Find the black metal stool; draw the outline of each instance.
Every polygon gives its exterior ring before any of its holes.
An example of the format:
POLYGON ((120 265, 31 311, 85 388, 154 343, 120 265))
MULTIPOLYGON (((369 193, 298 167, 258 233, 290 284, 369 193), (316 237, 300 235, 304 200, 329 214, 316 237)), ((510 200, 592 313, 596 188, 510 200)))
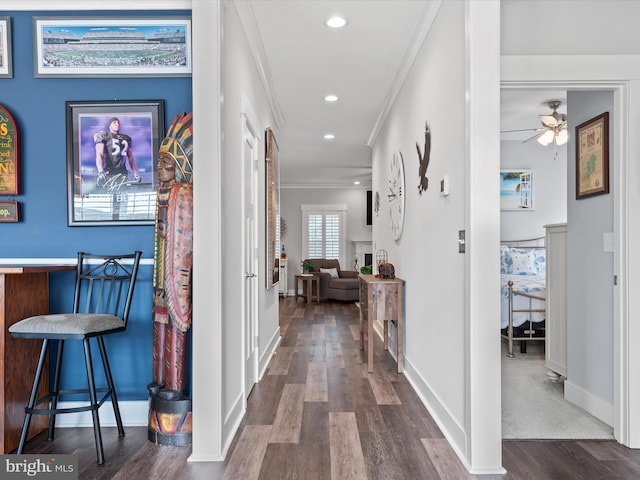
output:
POLYGON ((119 435, 124 437, 124 432, 115 389, 105 347, 103 336, 126 330, 141 254, 140 250, 130 254, 118 255, 95 255, 79 252, 74 296, 73 313, 41 315, 27 318, 12 325, 9 330, 14 338, 28 338, 41 339, 43 343, 29 400, 25 410, 25 417, 17 453, 23 453, 32 415, 50 415, 48 439, 53 441, 56 415, 88 411, 92 413, 98 463, 104 463, 104 456, 98 411, 107 398, 111 399, 119 435), (79 340, 83 342, 88 389, 60 390, 61 369, 64 346, 66 340, 79 340), (51 341, 56 341, 58 348, 53 383, 47 395, 37 399, 38 388, 51 341), (93 337, 97 341, 102 361, 107 384, 107 388, 96 388, 95 384, 90 342, 93 337), (72 408, 58 408, 58 397, 66 394, 88 394, 89 404, 72 408), (49 401, 49 408, 35 408, 40 404, 49 401), (97 393, 105 393, 98 401, 97 393))

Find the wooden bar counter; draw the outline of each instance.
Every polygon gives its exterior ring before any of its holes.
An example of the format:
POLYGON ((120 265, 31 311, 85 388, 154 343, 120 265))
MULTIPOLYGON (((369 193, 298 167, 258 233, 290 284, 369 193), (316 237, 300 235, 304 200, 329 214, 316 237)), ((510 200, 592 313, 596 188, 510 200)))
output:
MULTIPOLYGON (((41 348, 41 342, 36 340, 12 338, 8 330, 11 325, 29 316, 49 313, 49 273, 76 269, 75 265, 0 265, 0 324, 2 331, 0 338, 0 411, 3 415, 0 419, 0 453, 9 453, 17 448, 24 418, 24 410, 29 398, 31 387, 41 348)), ((48 415, 34 415, 31 422, 30 438, 48 428, 48 415)), ((40 394, 46 394, 49 376, 48 367, 45 368, 40 394)))

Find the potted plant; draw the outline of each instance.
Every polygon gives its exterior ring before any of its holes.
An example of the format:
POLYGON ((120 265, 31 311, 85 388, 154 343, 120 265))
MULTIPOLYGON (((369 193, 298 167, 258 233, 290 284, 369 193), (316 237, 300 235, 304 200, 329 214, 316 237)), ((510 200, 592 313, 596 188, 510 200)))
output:
POLYGON ((372 273, 372 266, 370 265, 365 265, 367 266, 362 266, 360 269, 360 273, 362 274, 366 274, 371 275, 372 273))
POLYGON ((314 270, 315 268, 315 266, 313 262, 309 260, 305 260, 300 264, 302 265, 303 273, 308 273, 314 270))

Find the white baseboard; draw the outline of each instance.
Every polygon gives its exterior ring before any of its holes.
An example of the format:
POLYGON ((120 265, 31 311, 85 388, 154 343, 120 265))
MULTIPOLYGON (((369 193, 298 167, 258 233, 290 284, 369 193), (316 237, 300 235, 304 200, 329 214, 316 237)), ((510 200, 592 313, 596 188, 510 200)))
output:
MULTIPOLYGON (((123 423, 124 426, 148 426, 148 420, 149 406, 147 400, 140 400, 138 401, 120 401, 118 402, 123 423)), ((56 415, 56 427, 66 428, 79 427, 93 427, 91 411, 56 415)), ((115 427, 116 424, 111 401, 106 401, 99 410, 100 425, 103 427, 115 427)), ((79 402, 58 402, 58 408, 73 408, 85 405, 87 403, 79 402)))
POLYGON ((564 398, 591 414, 609 426, 613 426, 613 415, 614 409, 613 405, 584 390, 567 380, 564 383, 564 398))
POLYGON ((278 326, 260 358, 259 363, 259 370, 258 377, 260 381, 267 369, 268 365, 281 341, 281 336, 280 327, 278 326))
MULTIPOLYGON (((469 465, 466 462, 464 453, 466 448, 466 435, 463 428, 456 420, 439 398, 413 366, 410 360, 405 356, 405 362, 404 375, 440 429, 447 440, 467 469, 469 469, 469 465)), ((389 327, 389 348, 388 352, 397 362, 397 357, 395 349, 396 343, 397 328, 390 324, 389 327)), ((374 321, 373 327, 376 334, 383 340, 384 334, 384 327, 382 322, 374 321)), ((486 471, 473 473, 494 474, 502 474, 506 472, 502 469, 493 469, 486 471)))
POLYGON ((234 437, 241 423, 245 413, 245 403, 243 399, 243 392, 240 392, 233 404, 228 414, 224 420, 223 431, 223 441, 222 456, 226 457, 227 452, 230 447, 234 437))

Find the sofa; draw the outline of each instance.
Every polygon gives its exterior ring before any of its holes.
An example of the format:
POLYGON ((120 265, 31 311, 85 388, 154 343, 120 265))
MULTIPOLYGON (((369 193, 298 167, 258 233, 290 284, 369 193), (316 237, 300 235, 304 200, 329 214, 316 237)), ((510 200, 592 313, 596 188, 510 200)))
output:
POLYGON ((323 259, 313 258, 307 260, 313 262, 315 268, 310 272, 319 275, 320 285, 320 300, 335 300, 349 302, 359 300, 359 277, 357 271, 341 270, 338 259, 323 259), (330 270, 335 269, 335 272, 324 272, 320 270, 330 270))

